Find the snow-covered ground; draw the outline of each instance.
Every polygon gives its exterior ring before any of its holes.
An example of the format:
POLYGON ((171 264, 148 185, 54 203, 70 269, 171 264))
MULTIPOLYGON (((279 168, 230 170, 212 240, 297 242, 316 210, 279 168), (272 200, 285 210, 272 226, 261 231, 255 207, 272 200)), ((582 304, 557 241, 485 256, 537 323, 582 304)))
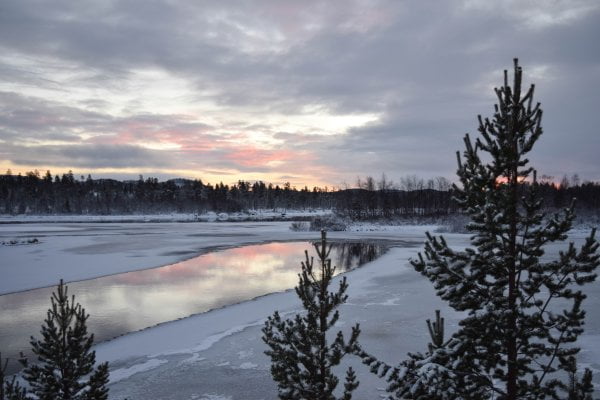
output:
MULTIPOLYGON (((276 388, 270 377, 269 360, 263 353, 266 348, 261 339, 261 328, 265 318, 277 310, 290 315, 300 310, 300 305, 293 290, 270 295, 141 331, 96 346, 98 360, 111 363, 111 399, 201 399, 210 400, 233 399, 276 399, 276 388)), ((240 223, 104 223, 0 225, 0 241, 38 237, 38 244, 0 246, 0 294, 54 284, 61 278, 70 281, 168 264, 216 248, 271 241, 317 239, 318 232, 290 232, 288 222, 240 223)), ((362 324, 360 340, 364 348, 389 363, 397 363, 410 351, 423 351, 429 339, 424 319, 433 317, 435 309, 441 309, 449 333, 456 329, 460 314, 452 311, 436 297, 431 284, 412 269, 408 262, 420 249, 425 230, 434 231, 434 226, 403 227, 397 226, 380 229, 373 226, 360 230, 329 233, 330 238, 395 240, 397 245, 379 259, 347 274, 349 285, 349 302, 340 308, 341 319, 337 326, 347 333, 355 322, 362 324)), ((587 291, 586 307, 589 311, 585 334, 582 338, 581 362, 595 369, 595 382, 600 382, 600 284, 596 281, 587 291)), ((355 358, 347 361, 357 369, 361 384, 354 398, 372 399, 384 394, 385 383, 369 373, 355 358)), ((468 235, 444 234, 451 245, 461 248, 468 245, 468 235)), ((576 230, 570 238, 580 243, 586 234, 576 230)))
POLYGON ((276 209, 260 209, 241 212, 225 213, 226 212, 184 213, 142 214, 108 215, 78 215, 74 214, 54 215, 14 215, 0 214, 0 223, 72 223, 99 222, 103 223, 118 222, 183 222, 248 221, 283 220, 292 220, 303 217, 323 216, 332 214, 332 210, 328 209, 314 209, 298 210, 276 209))

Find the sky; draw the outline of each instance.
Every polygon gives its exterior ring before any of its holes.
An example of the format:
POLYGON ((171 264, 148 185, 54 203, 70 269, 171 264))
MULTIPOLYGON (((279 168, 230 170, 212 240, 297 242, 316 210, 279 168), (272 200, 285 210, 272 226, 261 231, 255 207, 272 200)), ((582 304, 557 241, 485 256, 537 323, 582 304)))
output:
POLYGON ((139 174, 166 179, 177 177, 198 178, 210 183, 260 180, 297 186, 353 186, 358 177, 385 175, 396 183, 404 176, 455 178, 457 150, 463 150, 462 138, 466 132, 476 135, 478 114, 491 117, 495 96, 493 88, 502 84, 502 70, 511 69, 515 56, 523 67, 525 85, 536 83, 536 100, 542 103, 544 132, 529 158, 539 173, 560 178, 577 174, 584 180, 600 180, 600 135, 596 118, 600 104, 600 3, 596 0, 470 0, 454 1, 336 0, 194 1, 164 0, 84 1, 4 0, 0 2, 0 170, 63 173, 71 169, 77 175, 135 180, 139 174))

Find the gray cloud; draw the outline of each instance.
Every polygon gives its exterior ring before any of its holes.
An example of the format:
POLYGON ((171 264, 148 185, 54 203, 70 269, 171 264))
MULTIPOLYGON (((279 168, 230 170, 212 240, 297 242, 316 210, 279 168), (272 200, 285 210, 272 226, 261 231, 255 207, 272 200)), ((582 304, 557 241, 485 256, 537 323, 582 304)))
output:
MULTIPOLYGON (((140 1, 100 2, 41 2, 8 0, 0 5, 0 84, 15 84, 67 93, 71 87, 88 90, 89 98, 71 104, 49 95, 24 96, 6 91, 0 94, 0 139, 13 143, 14 154, 3 156, 13 160, 30 160, 23 146, 15 145, 21 139, 75 141, 82 129, 107 140, 121 133, 125 124, 144 126, 130 135, 139 140, 172 130, 205 146, 220 139, 212 123, 190 123, 176 115, 136 110, 135 100, 128 116, 107 111, 112 100, 93 96, 94 89, 107 88, 116 93, 130 92, 132 75, 145 68, 159 68, 183 80, 193 93, 191 102, 209 101, 227 111, 229 121, 219 128, 258 132, 284 142, 278 150, 311 152, 313 167, 288 159, 281 167, 304 168, 315 173, 328 167, 327 179, 352 181, 356 175, 411 174, 453 176, 455 168, 454 151, 461 149, 464 132, 476 132, 476 114, 490 115, 495 99, 491 87, 501 84, 501 69, 510 68, 512 57, 520 57, 527 82, 536 82, 538 97, 545 111, 545 133, 531 159, 542 172, 557 176, 579 172, 584 178, 600 180, 600 163, 595 150, 600 147, 594 116, 599 103, 600 56, 594 39, 600 36, 600 7, 593 0, 540 5, 536 2, 485 2, 309 1, 300 3, 275 1, 187 2, 140 1), (305 114, 307 106, 317 106, 336 115, 374 113, 382 116, 379 121, 329 137, 318 137, 299 132, 283 132, 272 124, 240 120, 241 113, 305 114)), ((97 154, 97 165, 126 166, 118 163, 130 156, 141 163, 144 155, 161 154, 160 161, 148 156, 147 161, 169 166, 177 160, 187 166, 208 170, 235 169, 241 172, 273 172, 277 168, 238 162, 228 158, 229 148, 203 149, 199 160, 190 153, 164 151, 157 153, 133 146, 122 151, 106 148, 97 154)), ((35 155, 67 165, 66 147, 35 155)), ((89 168, 94 166, 92 144, 82 139, 78 144, 89 168)))
POLYGON ((0 123, 21 128, 34 128, 45 124, 45 120, 50 120, 48 125, 57 126, 73 126, 78 124, 82 119, 86 121, 103 121, 107 118, 99 114, 90 112, 72 107, 68 107, 54 101, 49 101, 39 98, 25 96, 12 92, 0 92, 0 123))
POLYGON ((15 157, 10 160, 18 165, 37 166, 53 165, 66 168, 73 167, 86 169, 101 168, 144 168, 148 167, 159 168, 171 167, 175 165, 161 151, 151 150, 136 146, 126 145, 69 145, 21 146, 10 146, 10 153, 15 157))

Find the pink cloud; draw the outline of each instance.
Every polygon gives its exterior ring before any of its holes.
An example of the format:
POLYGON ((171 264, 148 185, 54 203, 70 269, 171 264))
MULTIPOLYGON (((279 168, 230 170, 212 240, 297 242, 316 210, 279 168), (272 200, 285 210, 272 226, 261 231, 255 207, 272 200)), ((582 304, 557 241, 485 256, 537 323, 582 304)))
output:
POLYGON ((91 143, 104 144, 114 144, 119 145, 149 142, 150 143, 161 142, 180 145, 184 151, 191 151, 196 152, 209 151, 215 149, 215 141, 219 137, 209 132, 213 127, 195 122, 190 122, 191 117, 175 115, 176 116, 167 116, 133 117, 118 121, 113 123, 112 131, 109 135, 96 136, 89 140, 91 143))

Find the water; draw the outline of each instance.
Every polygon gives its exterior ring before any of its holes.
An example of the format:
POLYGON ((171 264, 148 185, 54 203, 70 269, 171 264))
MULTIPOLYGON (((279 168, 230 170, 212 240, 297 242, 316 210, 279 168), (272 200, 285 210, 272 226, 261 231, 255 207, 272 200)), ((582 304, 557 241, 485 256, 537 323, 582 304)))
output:
MULTIPOLYGON (((304 258, 304 249, 309 250, 309 255, 317 256, 310 242, 278 242, 240 247, 206 254, 168 266, 120 274, 68 284, 69 295, 73 294, 90 315, 88 322, 88 331, 94 333, 96 342, 101 341, 158 324, 250 299, 262 295, 291 288, 297 284, 300 263, 304 258)), ((33 335, 40 339, 40 328, 50 304, 51 293, 56 288, 43 288, 0 296, 0 349, 3 357, 16 358, 20 351, 29 353, 29 337, 33 335)), ((383 245, 372 243, 341 242, 334 243, 330 256, 339 273, 356 267, 377 258, 387 249, 383 245)))

